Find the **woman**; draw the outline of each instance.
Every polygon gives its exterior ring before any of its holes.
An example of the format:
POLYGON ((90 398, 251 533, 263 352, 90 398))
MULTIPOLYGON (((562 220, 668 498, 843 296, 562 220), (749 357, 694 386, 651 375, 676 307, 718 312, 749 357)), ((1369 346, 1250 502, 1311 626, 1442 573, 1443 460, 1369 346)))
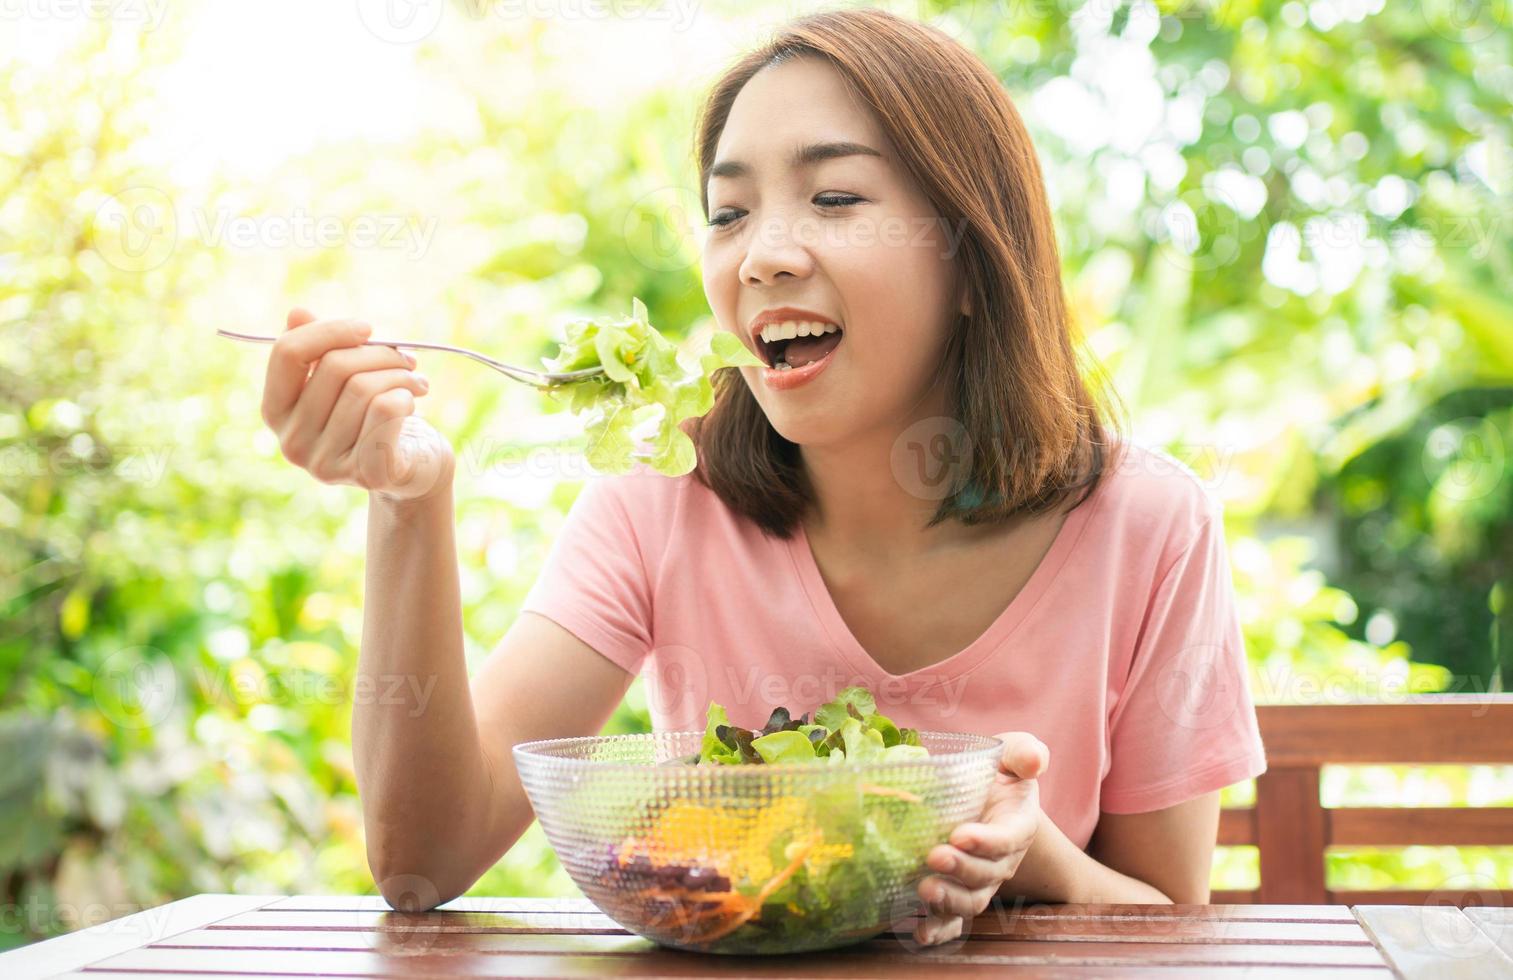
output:
POLYGON ((806 711, 850 684, 865 684, 899 725, 1003 733, 1003 761, 986 810, 930 853, 919 942, 949 941, 997 894, 1055 902, 1206 902, 1221 788, 1265 771, 1217 508, 1191 474, 1154 453, 1116 440, 1078 370, 1049 209, 1034 149, 1005 91, 982 62, 940 32, 873 10, 847 10, 800 18, 735 65, 715 84, 698 127, 697 150, 705 212, 704 285, 714 318, 772 366, 724 372, 713 411, 692 426, 700 468, 680 479, 645 472, 588 482, 519 616, 469 687, 464 664, 451 492, 454 458, 444 439, 411 414, 421 387, 394 349, 356 346, 366 326, 294 311, 271 359, 264 413, 290 459, 325 480, 370 490, 369 562, 360 679, 379 697, 357 698, 354 743, 372 871, 391 904, 423 909, 465 891, 532 820, 508 750, 522 740, 597 732, 638 672, 646 670, 657 728, 697 728, 711 699, 750 725, 779 705, 806 711), (428 684, 386 686, 381 679, 420 675, 428 684))

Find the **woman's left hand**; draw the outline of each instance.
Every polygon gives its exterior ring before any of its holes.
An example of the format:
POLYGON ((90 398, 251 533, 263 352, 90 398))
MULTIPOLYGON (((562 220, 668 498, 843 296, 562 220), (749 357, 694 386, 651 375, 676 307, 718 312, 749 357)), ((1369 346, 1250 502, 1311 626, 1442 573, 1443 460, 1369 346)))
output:
POLYGON ((927 866, 934 872, 919 883, 918 892, 928 913, 913 935, 921 945, 935 945, 961 936, 965 919, 983 913, 1004 882, 1013 877, 1035 838, 1041 819, 1037 780, 1049 765, 1049 749, 1035 737, 1025 732, 1010 732, 997 735, 1004 743, 998 770, 979 821, 962 823, 951 832, 948 843, 934 847, 927 857, 927 866))

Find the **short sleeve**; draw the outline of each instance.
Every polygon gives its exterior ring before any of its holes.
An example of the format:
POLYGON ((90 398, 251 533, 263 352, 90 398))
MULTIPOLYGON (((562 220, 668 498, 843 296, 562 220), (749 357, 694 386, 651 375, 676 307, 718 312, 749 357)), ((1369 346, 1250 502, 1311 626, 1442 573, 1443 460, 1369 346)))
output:
POLYGON ((1215 507, 1193 541, 1167 569, 1149 599, 1128 678, 1110 721, 1110 769, 1102 783, 1100 809, 1112 813, 1137 813, 1163 809, 1264 773, 1266 761, 1248 681, 1248 671, 1221 519, 1215 507))
POLYGON ((643 556, 631 521, 615 488, 616 477, 591 477, 572 504, 539 575, 521 604, 521 612, 533 612, 552 620, 629 673, 638 673, 652 646, 650 585, 643 556))

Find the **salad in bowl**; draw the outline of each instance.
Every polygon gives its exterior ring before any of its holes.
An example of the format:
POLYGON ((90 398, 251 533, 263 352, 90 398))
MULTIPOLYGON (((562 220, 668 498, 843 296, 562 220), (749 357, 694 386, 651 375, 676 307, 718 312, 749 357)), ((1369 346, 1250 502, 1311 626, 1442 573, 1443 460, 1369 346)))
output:
POLYGON ((719 953, 779 953, 835 947, 870 938, 914 913, 913 887, 925 873, 925 856, 957 824, 978 816, 992 781, 1001 742, 993 737, 901 728, 879 712, 869 691, 853 686, 813 712, 796 718, 780 706, 756 729, 733 724, 724 705, 710 704, 705 731, 574 738, 523 743, 514 749, 517 768, 542 827, 570 876, 593 902, 625 928, 667 946, 719 953))

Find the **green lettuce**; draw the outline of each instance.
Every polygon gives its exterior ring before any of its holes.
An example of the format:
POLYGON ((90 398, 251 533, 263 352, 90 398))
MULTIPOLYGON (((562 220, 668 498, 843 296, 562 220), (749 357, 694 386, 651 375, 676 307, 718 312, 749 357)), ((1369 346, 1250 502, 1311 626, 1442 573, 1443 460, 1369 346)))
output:
POLYGON ((854 707, 861 718, 876 714, 875 700, 870 692, 865 688, 857 686, 847 688, 841 691, 834 700, 815 710, 815 722, 832 730, 839 729, 854 707))
POLYGON ((698 361, 698 370, 690 370, 680 361, 678 348, 651 325, 643 302, 633 299, 631 316, 582 319, 568 324, 556 358, 542 360, 549 371, 573 371, 602 366, 604 374, 548 389, 569 396, 571 410, 585 416, 587 462, 599 473, 627 473, 640 461, 667 475, 683 475, 697 464, 693 442, 679 426, 686 419, 703 415, 713 407, 713 390, 709 375, 719 368, 764 365, 733 333, 716 331, 698 361), (661 413, 654 433, 646 444, 637 444, 634 429, 661 413))
POLYGON ((781 763, 813 761, 815 757, 814 745, 806 735, 796 730, 783 730, 753 739, 751 743, 765 763, 777 764, 781 763))
POLYGON ((877 711, 873 695, 863 687, 848 687, 815 711, 813 724, 806 715, 794 720, 786 708, 776 708, 762 729, 750 730, 731 725, 725 707, 712 701, 708 709, 706 731, 697 762, 704 764, 763 764, 822 761, 833 764, 851 761, 895 760, 928 756, 928 751, 921 746, 917 730, 900 727, 877 711))
POLYGON ((712 704, 708 713, 707 725, 698 759, 703 762, 715 764, 738 764, 741 760, 735 746, 727 746, 718 738, 718 730, 729 725, 725 709, 721 706, 712 704))

